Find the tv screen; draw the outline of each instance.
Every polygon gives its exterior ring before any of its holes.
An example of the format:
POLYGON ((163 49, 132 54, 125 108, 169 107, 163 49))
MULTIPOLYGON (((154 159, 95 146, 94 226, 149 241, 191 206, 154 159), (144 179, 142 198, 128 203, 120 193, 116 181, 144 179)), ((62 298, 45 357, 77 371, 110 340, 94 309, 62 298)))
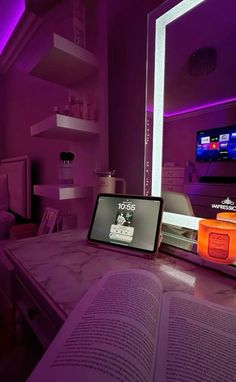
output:
POLYGON ((225 161, 236 160, 236 125, 224 127, 200 131, 197 132, 197 135, 196 160, 205 162, 216 161, 225 161))

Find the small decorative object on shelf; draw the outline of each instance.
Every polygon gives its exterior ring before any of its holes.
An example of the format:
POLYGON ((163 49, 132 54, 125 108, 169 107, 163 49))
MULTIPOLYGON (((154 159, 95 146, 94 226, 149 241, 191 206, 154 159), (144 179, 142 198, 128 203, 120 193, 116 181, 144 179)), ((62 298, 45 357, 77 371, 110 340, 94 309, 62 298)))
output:
POLYGON ((69 100, 68 104, 65 105, 63 110, 63 114, 69 116, 74 117, 85 120, 97 121, 98 119, 98 100, 96 96, 91 94, 89 95, 87 94, 82 96, 72 95, 69 96, 69 100))
POLYGON ((94 170, 94 174, 98 176, 98 177, 101 176, 114 176, 115 174, 115 170, 110 171, 108 170, 109 171, 104 170, 103 172, 103 170, 99 171, 98 170, 94 170))
POLYGON ((61 113, 59 108, 56 104, 53 108, 53 112, 56 114, 60 114, 61 113))
POLYGON ((117 178, 111 175, 115 174, 115 170, 111 171, 95 171, 96 176, 97 174, 96 185, 96 190, 95 190, 97 194, 102 193, 122 193, 122 194, 126 192, 126 183, 125 179, 121 178, 117 178))
POLYGON ((212 219, 206 219, 199 222, 198 238, 198 242, 197 251, 199 255, 209 261, 225 264, 229 264, 236 261, 236 224, 231 222, 212 219))
POLYGON ((61 184, 73 184, 74 182, 74 168, 73 161, 75 156, 74 153, 68 152, 61 152, 60 155, 59 175, 59 180, 61 184))
POLYGON ((64 107, 63 112, 63 114, 69 116, 70 114, 70 108, 68 104, 67 103, 64 107))
POLYGON ((74 96, 70 96, 69 101, 69 106, 70 116, 75 117, 82 119, 83 119, 83 100, 78 97, 74 96))

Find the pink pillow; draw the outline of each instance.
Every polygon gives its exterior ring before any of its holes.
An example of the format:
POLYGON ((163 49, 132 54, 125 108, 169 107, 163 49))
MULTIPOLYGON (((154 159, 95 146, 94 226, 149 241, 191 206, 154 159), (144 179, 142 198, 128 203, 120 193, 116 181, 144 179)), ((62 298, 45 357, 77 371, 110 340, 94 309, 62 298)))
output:
POLYGON ((5 174, 1 175, 0 176, 0 210, 7 210, 9 206, 8 189, 7 175, 5 174))

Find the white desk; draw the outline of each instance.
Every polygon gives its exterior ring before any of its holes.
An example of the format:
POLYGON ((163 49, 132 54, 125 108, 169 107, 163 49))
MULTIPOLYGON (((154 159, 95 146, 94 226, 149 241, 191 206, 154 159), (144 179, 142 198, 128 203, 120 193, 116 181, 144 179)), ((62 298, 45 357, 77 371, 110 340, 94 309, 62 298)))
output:
POLYGON ((101 277, 105 272, 113 270, 123 270, 133 268, 147 269, 158 275, 163 284, 164 291, 173 290, 184 291, 193 295, 236 308, 236 280, 226 275, 221 274, 216 271, 206 269, 192 263, 163 254, 153 260, 135 257, 117 252, 87 246, 80 233, 76 231, 64 231, 64 232, 16 241, 9 245, 6 253, 14 268, 14 298, 16 305, 21 311, 45 348, 49 345, 66 318, 92 284, 101 277))

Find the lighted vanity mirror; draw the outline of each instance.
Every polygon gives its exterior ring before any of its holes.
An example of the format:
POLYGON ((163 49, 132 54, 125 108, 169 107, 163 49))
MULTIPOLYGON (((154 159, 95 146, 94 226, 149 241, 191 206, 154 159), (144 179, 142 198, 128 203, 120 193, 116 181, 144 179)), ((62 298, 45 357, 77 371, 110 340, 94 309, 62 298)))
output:
POLYGON ((236 7, 235 0, 211 0, 167 0, 148 16, 147 82, 146 103, 145 162, 144 190, 146 195, 163 196, 166 202, 163 220, 164 242, 171 245, 171 249, 180 248, 189 251, 189 256, 196 257, 196 244, 199 221, 203 218, 215 218, 217 213, 231 210, 236 212, 236 177, 234 178, 236 163, 236 57, 233 50, 236 31, 235 17, 236 7))

